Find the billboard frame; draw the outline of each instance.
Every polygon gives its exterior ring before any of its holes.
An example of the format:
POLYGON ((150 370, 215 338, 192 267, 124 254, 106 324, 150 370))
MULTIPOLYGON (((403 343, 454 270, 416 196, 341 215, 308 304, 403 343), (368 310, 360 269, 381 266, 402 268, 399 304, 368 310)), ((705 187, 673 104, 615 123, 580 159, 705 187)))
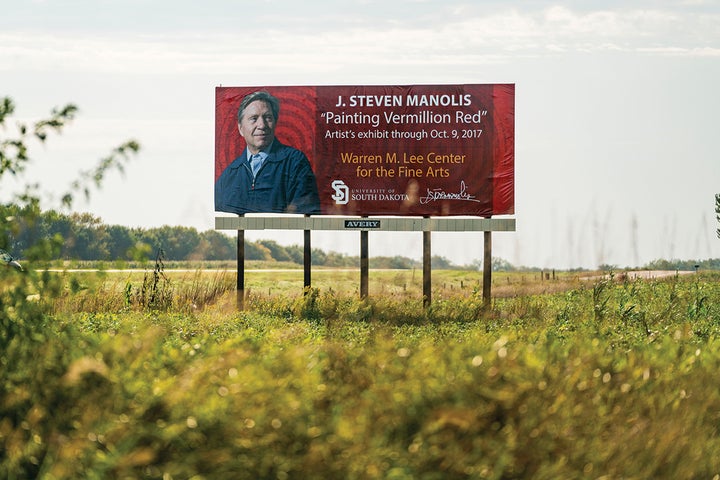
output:
POLYGON ((239 310, 243 310, 245 301, 244 236, 245 230, 304 230, 304 294, 311 288, 311 230, 360 231, 360 297, 365 300, 368 296, 369 270, 368 236, 370 231, 423 232, 423 306, 427 308, 431 303, 432 292, 431 275, 431 235, 432 231, 455 232, 484 232, 483 265, 483 303, 485 308, 490 307, 492 276, 492 231, 516 231, 516 222, 514 218, 484 218, 472 217, 468 218, 448 217, 381 217, 377 218, 364 217, 316 216, 257 216, 215 217, 215 230, 237 230, 237 305, 239 310))
POLYGON ((515 83, 469 84, 364 85, 295 85, 217 86, 215 102, 215 191, 216 211, 234 214, 280 214, 400 216, 471 216, 486 217, 514 214, 515 138, 515 83), (308 192, 306 171, 294 160, 285 162, 287 169, 298 169, 298 175, 274 176, 278 167, 261 172, 262 189, 256 190, 249 178, 247 143, 238 132, 237 108, 244 100, 265 91, 280 102, 280 115, 274 135, 279 151, 267 151, 278 158, 289 158, 289 151, 297 151, 308 159, 319 197, 321 213, 311 207, 315 200, 308 192), (291 179, 305 179, 296 184, 291 179), (281 192, 292 192, 287 198, 281 192), (364 117, 374 118, 369 124, 364 117))

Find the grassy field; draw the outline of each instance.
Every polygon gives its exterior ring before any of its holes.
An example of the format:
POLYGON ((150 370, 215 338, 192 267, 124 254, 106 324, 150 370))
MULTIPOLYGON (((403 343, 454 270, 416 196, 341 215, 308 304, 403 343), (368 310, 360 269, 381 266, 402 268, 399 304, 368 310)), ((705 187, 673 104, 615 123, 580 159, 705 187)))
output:
MULTIPOLYGON (((603 272, 558 272, 546 280, 540 272, 526 272, 520 273, 494 272, 492 286, 493 296, 502 297, 562 291, 578 286, 589 279, 602 276, 603 272)), ((294 263, 262 262, 247 261, 245 279, 246 294, 270 296, 278 294, 296 296, 303 295, 303 268, 294 263)), ((423 269, 401 269, 395 270, 371 269, 369 273, 369 296, 391 295, 422 299, 423 291, 423 269)), ((55 272, 69 278, 74 277, 86 283, 104 282, 124 288, 126 284, 142 282, 143 278, 152 273, 152 266, 117 269, 113 265, 101 264, 100 268, 96 265, 89 263, 53 268, 55 272)), ((177 264, 163 270, 163 274, 174 283, 188 284, 198 281, 202 283, 235 285, 235 265, 227 262, 215 265, 209 262, 197 265, 177 264)), ((432 274, 433 296, 441 298, 470 294, 482 290, 482 272, 469 270, 434 270, 432 274)), ((359 294, 360 274, 359 268, 334 268, 312 267, 312 286, 323 291, 332 289, 345 295, 359 294)))
POLYGON ((313 270, 313 289, 302 295, 302 270, 249 270, 246 279, 246 309, 237 311, 233 271, 105 271, 92 272, 0 272, 0 382, 0 478, 147 478, 160 479, 291 478, 405 479, 518 478, 720 478, 720 389, 716 388, 720 361, 720 276, 711 273, 644 280, 620 276, 584 278, 563 273, 542 281, 538 274, 496 274, 493 279, 494 300, 488 309, 482 305, 481 271, 434 271, 432 306, 422 309, 422 271, 370 271, 370 299, 358 299, 359 272, 313 270))

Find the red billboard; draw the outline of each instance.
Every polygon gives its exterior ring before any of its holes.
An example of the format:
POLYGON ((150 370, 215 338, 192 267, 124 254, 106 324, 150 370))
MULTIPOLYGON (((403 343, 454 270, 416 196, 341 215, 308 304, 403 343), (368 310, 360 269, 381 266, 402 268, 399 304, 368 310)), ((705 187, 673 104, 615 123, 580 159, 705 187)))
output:
POLYGON ((292 86, 216 87, 215 210, 233 213, 294 213, 331 215, 478 216, 484 217, 514 213, 514 84, 471 84, 463 85, 361 86, 292 86))

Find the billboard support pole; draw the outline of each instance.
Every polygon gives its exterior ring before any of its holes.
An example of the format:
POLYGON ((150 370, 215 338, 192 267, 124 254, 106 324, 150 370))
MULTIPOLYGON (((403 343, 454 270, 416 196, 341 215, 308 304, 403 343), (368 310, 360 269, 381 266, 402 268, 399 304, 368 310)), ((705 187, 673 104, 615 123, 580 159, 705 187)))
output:
POLYGON ((431 231, 423 231, 423 306, 426 308, 430 306, 431 302, 432 289, 431 282, 431 231))
POLYGON ((237 309, 241 311, 244 310, 244 263, 245 251, 244 230, 240 229, 237 232, 237 281, 236 285, 237 303, 237 309))
POLYGON ((363 215, 362 220, 351 218, 306 217, 302 218, 254 217, 250 218, 239 215, 235 217, 216 217, 216 230, 237 230, 237 303, 240 310, 244 309, 245 294, 244 282, 245 230, 259 230, 272 229, 305 231, 305 286, 310 286, 311 258, 311 247, 310 236, 312 230, 347 230, 351 228, 361 228, 360 233, 360 293, 362 300, 368 297, 369 264, 368 229, 383 231, 423 232, 423 280, 424 306, 431 305, 431 236, 433 231, 484 232, 483 279, 483 307, 488 308, 491 304, 492 268, 492 231, 516 231, 515 219, 477 218, 407 218, 391 220, 369 218, 363 215))
POLYGON ((485 308, 489 307, 491 302, 492 260, 492 242, 491 231, 484 231, 484 245, 483 268, 483 304, 485 308))
MULTIPOLYGON (((306 296, 309 292, 311 285, 311 231, 306 229, 304 232, 304 293, 306 296)), ((305 215, 306 218, 310 215, 305 215)))
POLYGON ((368 234, 368 230, 362 230, 360 233, 360 296, 363 300, 368 297, 369 269, 368 234))

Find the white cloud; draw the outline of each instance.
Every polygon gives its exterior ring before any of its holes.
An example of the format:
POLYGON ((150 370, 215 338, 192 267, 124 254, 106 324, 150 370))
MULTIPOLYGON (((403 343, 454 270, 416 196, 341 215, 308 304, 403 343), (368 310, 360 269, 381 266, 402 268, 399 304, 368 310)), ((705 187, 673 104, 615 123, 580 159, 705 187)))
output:
POLYGON ((481 9, 466 9, 461 16, 453 15, 428 23, 395 23, 388 29, 388 23, 348 25, 333 28, 331 21, 320 31, 314 29, 290 30, 282 26, 268 30, 266 25, 233 31, 199 31, 193 34, 160 34, 126 35, 115 33, 100 35, 40 30, 0 32, 0 70, 29 71, 82 71, 158 73, 233 72, 245 71, 247 65, 259 65, 265 69, 282 69, 289 65, 304 65, 329 71, 339 64, 373 65, 378 64, 427 64, 429 60, 442 64, 493 63, 520 55, 533 56, 563 53, 623 50, 655 55, 716 55, 720 44, 720 16, 712 14, 679 13, 668 11, 619 9, 582 12, 561 6, 554 6, 538 12, 524 12, 514 9, 486 15, 481 9))

